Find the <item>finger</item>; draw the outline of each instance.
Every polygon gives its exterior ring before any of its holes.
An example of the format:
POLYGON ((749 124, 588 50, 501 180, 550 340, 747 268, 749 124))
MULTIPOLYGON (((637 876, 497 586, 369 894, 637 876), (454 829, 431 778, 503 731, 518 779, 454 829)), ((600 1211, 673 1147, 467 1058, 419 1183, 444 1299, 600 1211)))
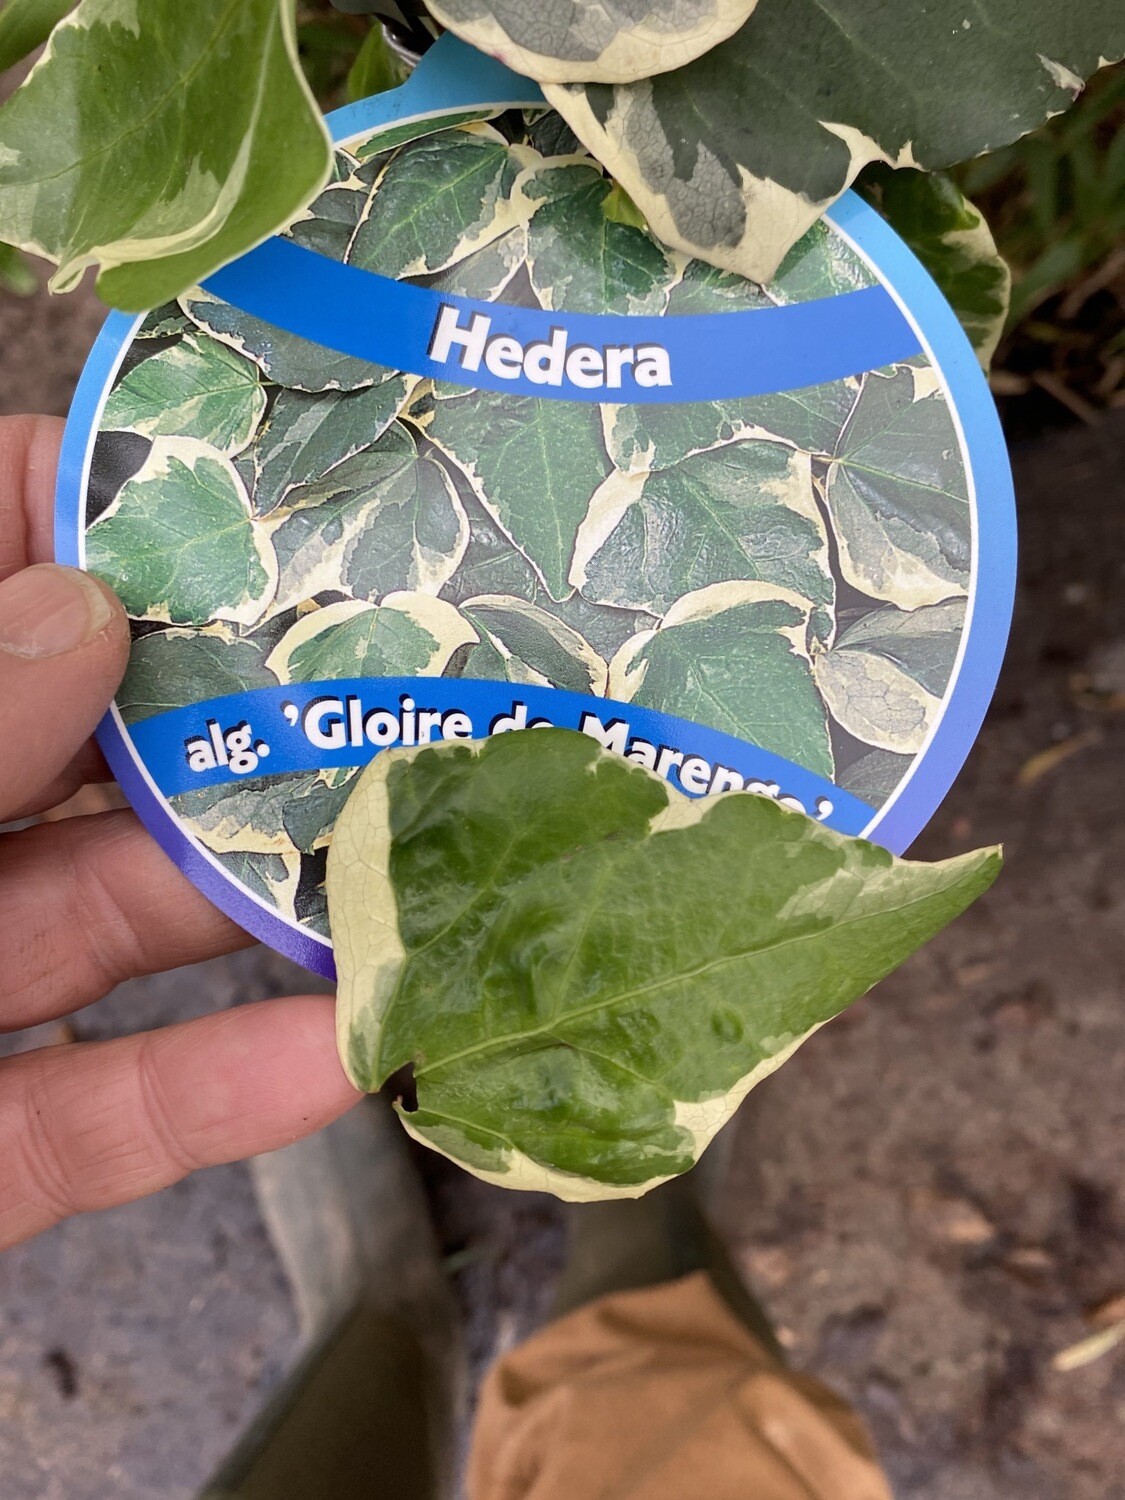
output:
POLYGON ((129 626, 121 604, 104 583, 79 570, 41 563, 18 572, 0 582, 0 776, 0 821, 29 802, 64 771, 104 713, 124 673, 129 647, 129 626))
POLYGON ((95 741, 89 739, 79 750, 68 766, 55 778, 36 792, 21 806, 9 809, 5 815, 7 821, 11 822, 30 817, 56 807, 67 801, 84 786, 112 781, 113 775, 95 741))
MULTIPOLYGON (((54 501, 58 454, 64 427, 63 419, 44 416, 0 417, 0 580, 32 564, 51 561, 53 554, 54 501)), ((22 805, 6 807, 5 816, 12 820, 27 817, 61 803, 86 783, 112 779, 97 744, 91 741, 80 748, 72 764, 22 805)))
POLYGON ((54 497, 58 457, 64 426, 62 419, 40 416, 0 417, 0 580, 34 563, 49 562, 53 557, 53 531, 54 497))
POLYGON ((360 1096, 343 1074, 336 1051, 331 997, 301 997, 254 1004, 159 1031, 108 1042, 60 1046, 20 1055, 0 1064, 0 1226, 0 1248, 16 1243, 75 1213, 120 1204, 170 1185, 194 1170, 280 1148, 324 1126, 357 1102, 360 1096))
POLYGON ((0 1021, 0 1031, 34 1024, 78 1009, 126 979, 205 959, 251 944, 251 936, 221 913, 185 878, 128 810, 44 824, 5 836, 0 851, 0 1021))

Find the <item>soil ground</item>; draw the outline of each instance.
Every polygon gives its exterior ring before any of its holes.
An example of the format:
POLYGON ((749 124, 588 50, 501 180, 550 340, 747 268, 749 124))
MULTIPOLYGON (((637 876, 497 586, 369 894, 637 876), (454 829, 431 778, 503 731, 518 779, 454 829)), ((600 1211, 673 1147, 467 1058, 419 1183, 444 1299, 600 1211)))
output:
MULTIPOLYGON (((1067 1373, 1052 1358, 1125 1309, 1125 1199, 1122 1152, 1125 1121, 1125 413, 1101 423, 1022 443, 1014 451, 1022 531, 1021 591, 1007 666, 984 732, 959 782, 914 852, 930 859, 994 840, 1006 844, 1008 867, 991 894, 912 963, 818 1036, 752 1096, 736 1125, 722 1212, 731 1242, 797 1364, 821 1374, 867 1414, 901 1500, 1108 1500, 1125 1492, 1125 1347, 1067 1373)), ((275 1384, 295 1351, 296 1322, 243 1167, 209 1171, 150 1201, 68 1224, 0 1258, 0 1470, 4 1500, 186 1500, 275 1384)), ((543 1312, 563 1247, 558 1209, 550 1199, 503 1194, 428 1158, 433 1205, 466 1317, 475 1369, 530 1330, 543 1312)), ((259 948, 226 960, 128 985, 72 1020, 74 1035, 96 1038, 311 984, 307 975, 259 948)), ((63 410, 99 316, 92 299, 0 301, 0 410, 63 410)), ((58 1039, 58 1028, 39 1028, 0 1050, 58 1039)))

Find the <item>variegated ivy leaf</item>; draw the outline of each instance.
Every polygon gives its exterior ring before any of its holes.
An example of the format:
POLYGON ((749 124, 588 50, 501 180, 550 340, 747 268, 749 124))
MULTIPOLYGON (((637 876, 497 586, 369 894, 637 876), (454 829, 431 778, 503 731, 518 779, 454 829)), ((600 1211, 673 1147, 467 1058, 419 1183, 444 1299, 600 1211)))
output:
POLYGON ((132 617, 203 626, 217 619, 252 625, 260 618, 277 588, 277 565, 272 547, 253 525, 246 489, 232 464, 218 452, 193 438, 158 437, 140 470, 121 487, 112 505, 86 532, 86 565, 110 584, 132 617))
POLYGON ((530 145, 544 157, 556 157, 580 154, 585 150, 571 129, 555 110, 546 109, 541 111, 524 110, 526 144, 530 145))
POLYGON ((860 382, 850 378, 826 384, 729 401, 684 404, 662 403, 602 407, 606 446, 617 467, 632 471, 668 469, 693 455, 715 449, 736 439, 772 437, 815 456, 832 456, 843 424, 855 404, 860 382))
POLYGON ((194 437, 231 457, 247 447, 267 406, 258 367, 227 346, 204 335, 192 334, 142 360, 125 375, 108 397, 101 422, 102 430, 131 431, 145 437, 182 435, 194 437))
POLYGON ((469 650, 460 675, 550 686, 580 693, 605 695, 608 672, 607 664, 578 631, 539 606, 513 596, 492 595, 468 599, 459 608, 477 631, 481 644, 469 650))
POLYGON ((241 311, 197 287, 180 298, 182 308, 195 325, 253 361, 270 381, 286 387, 316 393, 335 390, 354 391, 384 380, 388 373, 384 367, 334 352, 321 345, 298 337, 241 311))
POLYGON ((861 381, 852 377, 818 386, 770 393, 748 399, 738 406, 740 417, 750 428, 764 430, 813 455, 827 457, 835 452, 841 430, 859 395, 861 381))
POLYGON ((457 126, 488 121, 502 111, 494 107, 483 107, 400 122, 374 132, 362 141, 353 145, 352 150, 361 162, 376 154, 388 153, 398 146, 457 126))
POLYGON ((681 275, 669 291, 668 314, 706 314, 769 308, 778 305, 768 294, 765 288, 701 260, 684 258, 681 275))
POLYGON ((327 392, 315 395, 291 389, 281 389, 270 411, 269 418, 246 457, 251 461, 253 476, 251 496, 256 515, 268 515, 292 490, 326 476, 346 459, 377 443, 403 408, 418 380, 414 377, 388 372, 372 386, 352 393, 327 392))
POLYGON ((690 1167, 754 1085, 778 1068, 818 1028, 905 959, 988 887, 999 869, 999 850, 983 850, 935 865, 902 862, 873 845, 840 835, 765 797, 743 792, 691 802, 661 780, 572 732, 544 729, 477 742, 382 753, 364 772, 337 823, 328 858, 328 897, 340 980, 337 1019, 341 1058, 357 1087, 375 1090, 398 1068, 412 1063, 418 1107, 400 1117, 411 1134, 490 1182, 578 1199, 636 1196, 690 1167))
POLYGON ((869 266, 827 222, 821 221, 812 225, 788 252, 764 289, 769 299, 778 305, 793 305, 837 295, 877 285, 877 278, 869 266))
POLYGON ((487 124, 450 130, 402 146, 395 152, 374 185, 369 202, 349 246, 348 262, 392 278, 436 272, 496 239, 525 219, 528 210, 512 193, 513 184, 527 157, 526 148, 514 147, 487 124))
POLYGON ((295 900, 294 916, 301 925, 327 939, 330 935, 325 884, 326 845, 312 854, 301 858, 301 875, 295 900))
POLYGON ((386 597, 378 606, 348 599, 305 614, 287 632, 267 660, 267 665, 281 682, 300 682, 360 676, 441 675, 455 650, 478 641, 477 633, 451 604, 428 595, 400 591, 386 597))
POLYGON ((541 590, 535 600, 539 607, 579 633, 599 655, 607 662, 631 639, 639 633, 656 628, 660 621, 651 614, 588 601, 576 592, 565 601, 553 601, 541 590))
POLYGON ((543 82, 591 81, 624 82, 681 67, 731 35, 752 12, 758 0, 551 0, 546 5, 532 0, 427 0, 428 7, 445 26, 479 49, 498 58, 515 71, 543 82))
POLYGON ((639 634, 623 646, 610 664, 609 696, 707 725, 757 745, 831 779, 833 762, 825 710, 813 678, 809 652, 811 603, 793 592, 768 583, 716 583, 678 600, 656 629, 639 634))
POLYGON ((498 299, 526 259, 527 247, 526 226, 518 225, 489 244, 438 272, 428 283, 436 291, 488 301, 498 299))
MULTIPOLYGON (((605 662, 633 635, 656 625, 656 619, 649 614, 589 602, 576 593, 562 601, 552 600, 527 560, 472 495, 464 500, 470 528, 470 542, 463 559, 441 594, 458 605, 481 595, 504 595, 532 605, 581 636, 605 662)), ((499 669, 490 647, 483 642, 481 648, 471 648, 470 659, 473 666, 458 667, 457 676, 477 676, 476 666, 490 661, 499 669)))
POLYGON ((52 30, 74 5, 75 0, 7 0, 0 14, 0 72, 4 72, 27 57, 47 41, 52 30))
POLYGON ((359 768, 352 766, 320 769, 304 796, 295 797, 283 812, 284 826, 296 849, 306 856, 327 848, 336 820, 359 774, 359 768))
POLYGON ((356 230, 369 209, 375 186, 394 154, 393 150, 371 148, 361 161, 348 154, 337 152, 334 179, 309 205, 305 212, 284 233, 295 242, 339 261, 345 261, 356 230))
POLYGON ((276 776, 248 778, 178 794, 169 802, 199 840, 216 855, 251 855, 288 857, 295 853, 309 853, 327 843, 337 817, 351 790, 349 782, 356 768, 286 773, 276 776))
POLYGON ((891 374, 870 374, 842 431, 828 475, 826 499, 839 548, 840 566, 844 578, 863 593, 908 610, 966 592, 970 575, 972 538, 967 482, 957 434, 945 400, 939 391, 915 400, 915 370, 901 366, 891 374))
POLYGON ((603 448, 598 409, 592 404, 523 397, 480 390, 437 400, 426 433, 464 474, 482 504, 532 564, 553 598, 564 599, 570 592, 569 576, 576 535, 597 489, 613 469, 603 448))
POLYGON ((155 309, 146 316, 133 335, 134 340, 143 339, 164 339, 195 331, 195 326, 183 313, 177 302, 169 302, 155 309))
POLYGON ((772 279, 765 287, 699 259, 685 260, 681 276, 670 292, 668 312, 676 314, 711 313, 785 306, 823 298, 874 285, 877 279, 865 261, 824 221, 814 224, 791 248, 772 279))
POLYGON ((340 462, 319 480, 289 492, 285 508, 274 513, 272 537, 280 571, 275 607, 281 611, 327 590, 344 591, 360 599, 374 600, 401 589, 436 594, 453 574, 468 544, 468 524, 461 503, 446 471, 435 461, 419 456, 412 432, 402 424, 394 424, 376 444, 340 462))
POLYGON ((469 523, 469 543, 459 565, 440 593, 458 605, 470 597, 486 594, 515 596, 530 602, 540 595, 549 598, 532 566, 473 493, 465 496, 464 506, 469 523))
POLYGON ((281 854, 267 854, 238 851, 230 851, 218 856, 224 867, 235 880, 263 901, 276 908, 291 921, 296 921, 295 906, 301 871, 301 856, 295 849, 281 854))
POLYGON ((288 227, 284 236, 305 248, 338 261, 345 261, 349 245, 368 202, 370 186, 352 177, 331 184, 311 203, 303 216, 288 227))
POLYGON ((142 0, 84 0, 56 27, 41 61, 0 112, 0 225, 5 239, 56 262, 55 289, 70 290, 88 265, 99 265, 98 292, 112 305, 139 311, 166 301, 280 228, 327 181, 331 159, 329 136, 297 61, 293 0, 142 0))
POLYGON ((606 209, 614 189, 595 163, 581 161, 532 167, 519 178, 518 191, 535 210, 527 229, 530 279, 543 308, 575 312, 660 315, 666 307, 669 288, 678 273, 662 249, 645 230, 609 218, 606 209))
POLYGON ((228 629, 212 626, 202 630, 171 629, 152 632, 134 639, 124 679, 114 699, 126 724, 212 698, 276 684, 276 678, 266 669, 263 650, 254 641, 234 637, 228 629))
POLYGON ((814 656, 814 677, 834 719, 855 739, 902 756, 919 752, 936 719, 956 659, 965 620, 965 599, 953 599, 907 612, 886 606, 865 616, 842 632, 831 649, 814 656))
POLYGON ((1000 254, 985 218, 948 175, 905 169, 897 171, 879 165, 866 169, 858 185, 864 196, 878 208, 926 267, 955 311, 983 366, 987 371, 1007 321, 1012 275, 1000 254))
POLYGON ((874 808, 880 808, 898 787, 911 766, 912 757, 872 748, 837 774, 836 780, 838 785, 874 808))
POLYGON ((1068 107, 1094 69, 1125 54, 1125 10, 1118 0, 1090 0, 1064 6, 1052 0, 937 0, 922 6, 890 8, 863 0, 763 0, 740 30, 698 59, 674 71, 628 83, 546 83, 546 98, 625 188, 663 241, 761 283, 770 281, 788 250, 870 161, 938 169, 1011 142, 1068 107))
POLYGON ((835 601, 826 530, 816 503, 808 455, 770 441, 745 441, 698 453, 673 467, 655 472, 615 476, 600 489, 578 534, 570 580, 588 599, 663 615, 676 600, 712 584, 750 579, 782 586, 817 605, 830 608, 835 601))

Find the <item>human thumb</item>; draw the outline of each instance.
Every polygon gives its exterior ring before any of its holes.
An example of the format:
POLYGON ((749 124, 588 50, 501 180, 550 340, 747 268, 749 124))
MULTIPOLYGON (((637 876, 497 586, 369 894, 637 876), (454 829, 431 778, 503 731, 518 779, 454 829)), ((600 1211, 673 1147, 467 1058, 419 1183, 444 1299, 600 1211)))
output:
POLYGON ((25 805, 64 770, 103 715, 124 673, 129 649, 129 627, 123 608, 110 589, 92 576, 73 568, 41 563, 18 572, 0 582, 0 822, 25 805))

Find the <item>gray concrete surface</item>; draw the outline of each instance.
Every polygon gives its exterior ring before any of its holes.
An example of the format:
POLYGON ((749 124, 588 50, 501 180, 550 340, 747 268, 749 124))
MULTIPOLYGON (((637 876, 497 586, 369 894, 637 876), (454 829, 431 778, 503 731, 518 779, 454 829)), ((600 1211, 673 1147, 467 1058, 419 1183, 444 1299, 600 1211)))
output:
MULTIPOLYGON (((798 1364, 822 1373, 868 1414, 902 1500, 1109 1500, 1125 1491, 1125 1349, 1066 1375, 1051 1368, 1052 1354, 1088 1333, 1108 1300, 1125 1291, 1125 1212, 1122 1177, 1125 1112, 1125 798, 1122 793, 1125 681, 1114 687, 1125 650, 1125 413, 1096 430, 1072 429, 1016 453, 1023 533, 1022 591, 1012 650, 995 706, 968 768, 916 851, 931 858, 998 838, 1008 845, 1008 869, 990 897, 890 981, 823 1032, 754 1095, 738 1125, 724 1219, 737 1252, 798 1364), (1052 746, 1063 758, 1030 782, 1020 769, 1052 746)), ((255 1210, 246 1170, 234 1166, 204 1174, 148 1202, 68 1224, 0 1259, 0 1498, 8 1500, 185 1500, 275 1383, 294 1351, 297 1333, 286 1287, 255 1210)), ((562 1251, 558 1212, 549 1200, 491 1190, 430 1155, 422 1164, 466 1321, 474 1369, 531 1329, 544 1310, 562 1251)), ((78 1036, 110 1035, 310 983, 305 975, 258 949, 236 957, 123 988, 74 1020, 78 1036)), ((62 409, 96 312, 88 298, 69 304, 0 304, 0 409, 62 409)))

